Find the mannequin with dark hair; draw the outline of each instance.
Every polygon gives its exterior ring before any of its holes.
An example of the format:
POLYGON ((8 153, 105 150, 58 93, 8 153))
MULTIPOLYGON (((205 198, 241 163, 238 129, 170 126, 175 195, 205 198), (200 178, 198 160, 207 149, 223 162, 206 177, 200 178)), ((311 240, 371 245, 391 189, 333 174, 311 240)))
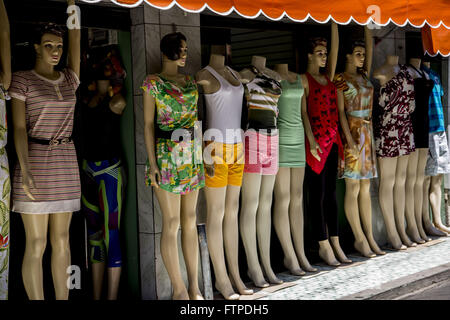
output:
MULTIPOLYGON (((69 29, 68 58, 68 67, 60 71, 54 70, 60 61, 63 50, 63 35, 60 28, 50 24, 43 27, 40 33, 40 40, 35 41, 36 60, 34 70, 15 72, 11 88, 14 135, 14 139, 18 160, 14 175, 13 192, 13 211, 21 213, 26 235, 26 245, 22 268, 23 281, 29 300, 44 300, 42 259, 47 243, 47 230, 49 229, 52 252, 51 263, 56 299, 65 301, 70 296, 67 284, 67 270, 71 264, 69 240, 69 230, 72 213, 80 210, 80 188, 79 171, 75 148, 71 137, 73 124, 73 117, 76 101, 76 91, 79 85, 80 63, 80 29, 69 29)), ((75 0, 67 0, 69 16, 77 14, 74 9, 75 0)))
POLYGON ((199 130, 196 126, 198 92, 196 83, 192 77, 179 73, 179 68, 185 66, 187 55, 187 44, 184 35, 177 33, 173 33, 163 37, 160 44, 163 59, 162 70, 159 74, 147 76, 142 86, 143 91, 144 117, 144 135, 148 158, 146 170, 146 184, 154 187, 154 191, 162 212, 162 219, 163 223, 160 247, 162 258, 173 287, 173 292, 172 296, 174 300, 203 300, 198 284, 198 238, 196 220, 196 207, 199 189, 205 185, 204 171, 201 155, 201 140, 194 137, 194 131, 199 130), (181 274, 177 236, 181 223, 181 239, 183 254, 185 260, 189 285, 187 290, 181 274), (183 129, 183 140, 181 144, 176 129, 183 129), (178 158, 180 148, 183 152, 183 159, 178 158))

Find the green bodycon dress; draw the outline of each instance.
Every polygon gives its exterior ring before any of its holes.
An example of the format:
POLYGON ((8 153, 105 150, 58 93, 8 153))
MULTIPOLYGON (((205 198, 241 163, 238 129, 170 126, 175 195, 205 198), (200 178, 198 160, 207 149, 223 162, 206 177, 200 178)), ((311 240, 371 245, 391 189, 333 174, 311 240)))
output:
POLYGON ((282 94, 278 102, 279 113, 278 117, 279 139, 279 167, 305 167, 305 148, 304 131, 301 113, 301 101, 304 93, 305 92, 299 75, 293 84, 286 80, 281 80, 282 90, 282 94))

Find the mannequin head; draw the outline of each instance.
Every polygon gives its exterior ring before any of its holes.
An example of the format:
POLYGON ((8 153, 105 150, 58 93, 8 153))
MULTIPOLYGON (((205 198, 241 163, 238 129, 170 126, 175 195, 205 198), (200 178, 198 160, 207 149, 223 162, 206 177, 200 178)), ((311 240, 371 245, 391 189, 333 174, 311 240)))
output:
POLYGON ((308 49, 308 64, 316 65, 316 66, 320 67, 324 67, 326 66, 327 58, 327 40, 323 38, 313 38, 309 40, 308 49))
POLYGON ((355 41, 353 41, 353 43, 348 48, 349 50, 346 55, 347 63, 348 64, 356 67, 357 68, 362 68, 364 65, 366 52, 365 47, 365 43, 359 40, 355 41))
POLYGON ((36 59, 44 63, 49 65, 54 66, 58 65, 62 55, 63 51, 63 39, 64 33, 63 29, 58 26, 54 24, 49 23, 44 26, 38 31, 34 40, 34 46, 36 53, 36 59))
POLYGON ((111 85, 110 80, 104 79, 100 79, 96 81, 96 86, 97 92, 101 95, 105 95, 110 93, 111 89, 111 85))
POLYGON ((160 49, 163 54, 163 59, 167 61, 176 62, 178 67, 184 67, 186 63, 187 53, 187 47, 186 38, 181 32, 175 32, 177 33, 166 34, 161 40, 160 45, 160 49))

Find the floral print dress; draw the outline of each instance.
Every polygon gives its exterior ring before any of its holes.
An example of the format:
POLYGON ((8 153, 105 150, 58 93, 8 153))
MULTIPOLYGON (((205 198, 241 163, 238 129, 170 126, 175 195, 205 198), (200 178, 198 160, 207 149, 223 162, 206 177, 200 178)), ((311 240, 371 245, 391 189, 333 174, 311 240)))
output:
POLYGON ((11 185, 7 154, 5 148, 7 141, 7 128, 6 115, 5 100, 9 99, 9 96, 0 83, 0 300, 8 300, 8 285, 9 263, 9 231, 10 223, 9 219, 10 213, 10 197, 11 185))
POLYGON ((415 151, 415 146, 413 128, 411 119, 411 115, 415 108, 415 100, 414 81, 408 71, 406 66, 402 65, 399 72, 380 89, 379 104, 382 110, 377 123, 378 130, 375 131, 376 135, 376 152, 378 157, 396 157, 410 154, 415 151))
MULTIPOLYGON (((205 186, 205 181, 202 154, 202 148, 201 139, 196 139, 189 141, 184 141, 179 142, 168 139, 160 138, 156 138, 156 153, 157 163, 161 176, 160 188, 169 192, 182 195, 201 188, 205 186)), ((190 76, 186 76, 186 83, 183 88, 171 81, 166 79, 159 74, 156 80, 152 75, 145 79, 141 88, 146 92, 148 92, 155 98, 156 108, 156 123, 162 131, 171 131, 182 128, 190 128, 194 127, 196 131, 200 130, 197 121, 197 112, 198 90, 195 81, 190 76)), ((146 180, 146 185, 151 185, 150 174, 150 167, 147 161, 145 182, 146 180)))

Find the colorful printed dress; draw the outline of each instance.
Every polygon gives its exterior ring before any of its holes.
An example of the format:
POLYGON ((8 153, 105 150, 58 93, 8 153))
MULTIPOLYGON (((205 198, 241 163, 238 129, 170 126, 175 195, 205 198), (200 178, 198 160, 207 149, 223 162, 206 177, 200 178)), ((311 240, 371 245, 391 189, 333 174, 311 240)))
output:
POLYGON ((376 152, 378 157, 396 157, 410 154, 415 151, 415 146, 411 114, 415 108, 415 100, 414 81, 407 69, 407 66, 402 65, 399 72, 380 89, 379 105, 383 109, 377 122, 378 130, 375 131, 376 137, 375 141, 376 145, 376 152))
MULTIPOLYGON (((162 189, 177 194, 186 194, 204 187, 205 181, 202 154, 202 143, 201 139, 196 139, 189 141, 184 141, 179 142, 168 139, 156 137, 156 157, 157 163, 161 176, 161 182, 158 186, 162 189)), ((158 75, 160 78, 155 80, 150 76, 145 79, 141 88, 146 92, 148 92, 155 98, 156 108, 156 123, 162 131, 171 131, 182 128, 194 128, 199 131, 197 112, 198 90, 194 79, 186 75, 186 83, 184 87, 177 86, 177 84, 158 75)), ((147 185, 151 185, 150 174, 150 167, 147 160, 145 181, 147 185)))
POLYGON ((5 148, 7 141, 7 128, 6 115, 5 100, 10 100, 7 92, 3 90, 2 84, 0 82, 0 193, 1 191, 0 198, 0 300, 8 300, 8 285, 9 263, 9 229, 10 224, 9 220, 10 210, 10 196, 11 186, 7 154, 5 148))
POLYGON ((338 90, 342 90, 344 98, 345 110, 351 135, 359 150, 359 157, 354 157, 350 150, 344 134, 342 137, 344 148, 344 159, 339 159, 338 174, 339 178, 362 179, 369 179, 377 177, 376 160, 372 121, 372 113, 374 88, 370 81, 365 74, 355 77, 348 75, 344 72, 335 76, 334 82, 338 90))

